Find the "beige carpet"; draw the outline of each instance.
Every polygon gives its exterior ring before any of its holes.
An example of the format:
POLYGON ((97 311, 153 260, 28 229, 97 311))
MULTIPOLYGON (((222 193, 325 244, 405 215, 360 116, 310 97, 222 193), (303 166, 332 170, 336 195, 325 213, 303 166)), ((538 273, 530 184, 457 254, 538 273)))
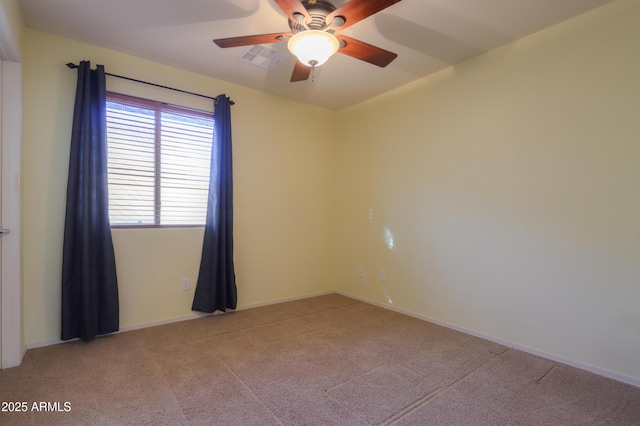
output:
POLYGON ((27 413, 0 412, 0 425, 56 424, 103 425, 369 425, 640 425, 640 389, 358 301, 334 294, 112 335, 89 343, 77 342, 29 350, 21 367, 0 371, 0 399, 7 410, 10 402, 26 402, 27 413), (58 411, 34 411, 34 407, 58 411))

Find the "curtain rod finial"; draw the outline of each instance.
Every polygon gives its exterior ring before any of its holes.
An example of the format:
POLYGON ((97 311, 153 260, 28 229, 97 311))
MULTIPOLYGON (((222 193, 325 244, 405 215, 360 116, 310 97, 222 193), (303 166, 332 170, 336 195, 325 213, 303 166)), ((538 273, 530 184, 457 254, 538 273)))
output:
POLYGON ((67 67, 71 69, 79 68, 77 67, 79 66, 73 63, 70 62, 66 64, 67 67))
MULTIPOLYGON (((228 98, 226 94, 222 94, 218 95, 218 97, 214 98, 213 98, 216 104, 218 102, 218 98, 220 97, 224 97, 228 98)), ((235 102, 229 99, 230 106, 231 105, 235 105, 235 102)))

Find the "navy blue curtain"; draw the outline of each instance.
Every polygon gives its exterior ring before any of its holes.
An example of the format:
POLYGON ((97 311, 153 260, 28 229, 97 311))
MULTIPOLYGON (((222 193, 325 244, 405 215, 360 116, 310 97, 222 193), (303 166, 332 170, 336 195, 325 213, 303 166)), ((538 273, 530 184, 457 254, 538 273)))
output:
POLYGON ((198 279, 192 306, 192 310, 210 313, 219 310, 224 312, 228 309, 235 309, 237 304, 237 294, 233 256, 233 187, 232 164, 231 110, 232 101, 225 95, 220 95, 215 99, 214 120, 214 133, 211 159, 209 189, 206 223, 204 233, 203 247, 198 279))
POLYGON ((90 70, 90 62, 84 61, 79 64, 71 140, 63 250, 62 287, 62 319, 61 336, 62 340, 78 338, 88 341, 99 335, 114 332, 119 329, 119 306, 115 259, 108 210, 107 154, 106 133, 106 88, 104 66, 98 65, 96 70, 90 70))

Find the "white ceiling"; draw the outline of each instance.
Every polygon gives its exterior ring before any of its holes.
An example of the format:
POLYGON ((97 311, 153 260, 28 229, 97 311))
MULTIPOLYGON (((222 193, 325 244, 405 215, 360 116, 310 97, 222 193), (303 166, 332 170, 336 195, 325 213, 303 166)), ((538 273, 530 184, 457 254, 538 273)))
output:
MULTIPOLYGON (((123 52, 332 110, 340 110, 424 76, 612 1, 608 0, 404 0, 344 30, 343 34, 397 53, 399 57, 384 69, 338 53, 317 70, 315 81, 289 82, 295 60, 287 51, 286 42, 270 45, 286 54, 286 59, 270 70, 236 60, 248 48, 244 47, 221 49, 211 39, 285 31, 289 31, 286 16, 272 0, 19 0, 26 25, 31 28, 123 52)), ((348 0, 333 0, 335 6, 343 5, 348 0)), ((62 64, 69 58, 60 58, 62 64)))

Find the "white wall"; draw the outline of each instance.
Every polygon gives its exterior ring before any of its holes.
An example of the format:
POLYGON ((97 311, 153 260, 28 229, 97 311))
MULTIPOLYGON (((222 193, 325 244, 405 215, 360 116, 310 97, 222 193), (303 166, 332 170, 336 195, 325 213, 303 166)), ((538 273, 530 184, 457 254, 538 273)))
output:
POLYGON ((22 34, 24 26, 20 9, 18 4, 18 0, 0 0, 0 58, 5 61, 20 62, 21 58, 22 42, 22 34))
MULTIPOLYGON (((333 290, 331 262, 333 219, 332 211, 333 181, 328 177, 333 166, 332 127, 315 128, 316 118, 331 123, 335 113, 289 101, 263 93, 108 50, 27 29, 25 39, 25 112, 23 177, 24 193, 24 242, 25 337, 29 347, 58 341, 60 332, 60 288, 65 202, 72 114, 77 74, 63 64, 87 59, 104 65, 109 72, 212 96, 225 92, 236 103, 232 108, 234 155, 235 256, 238 291, 238 307, 242 307, 333 290), (314 132, 303 131, 314 126, 314 132)), ((201 253, 202 229, 118 229, 113 232, 118 274, 121 311, 121 329, 189 317, 201 253), (192 280, 191 291, 181 292, 182 277, 192 280)), ((200 103, 199 107, 212 108, 210 104, 169 92, 108 78, 108 89, 178 103, 200 103)))
POLYGON ((338 147, 339 173, 337 278, 341 291, 570 362, 640 385, 640 170, 640 1, 622 0, 482 55, 440 73, 340 113, 338 120, 343 142, 338 147), (379 283, 378 271, 386 271, 386 282, 379 283), (359 267, 365 267, 365 279, 358 278, 359 267))

